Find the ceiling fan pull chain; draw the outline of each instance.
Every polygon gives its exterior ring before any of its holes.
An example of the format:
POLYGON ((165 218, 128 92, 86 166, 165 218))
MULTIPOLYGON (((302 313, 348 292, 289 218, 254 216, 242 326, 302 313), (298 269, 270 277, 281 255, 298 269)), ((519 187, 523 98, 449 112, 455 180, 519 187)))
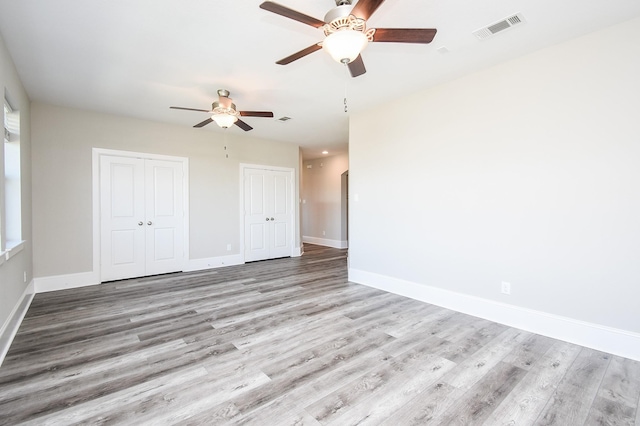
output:
POLYGON ((227 128, 223 129, 223 140, 225 155, 226 159, 230 158, 229 157, 228 145, 227 138, 227 128))
POLYGON ((348 112, 347 97, 347 92, 349 79, 350 77, 347 65, 345 63, 345 68, 344 66, 346 73, 345 85, 344 104, 344 112, 346 113, 348 112))

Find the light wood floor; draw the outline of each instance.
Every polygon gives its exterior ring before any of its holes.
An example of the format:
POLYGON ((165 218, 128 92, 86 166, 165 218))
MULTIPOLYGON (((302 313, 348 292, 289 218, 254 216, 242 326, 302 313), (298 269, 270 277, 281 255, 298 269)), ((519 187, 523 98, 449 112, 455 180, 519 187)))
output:
POLYGON ((640 424, 640 363, 511 328, 348 282, 346 280, 346 251, 306 245, 304 257, 263 262, 202 272, 121 281, 85 288, 37 295, 0 370, 0 424, 174 424, 197 425, 228 424, 259 425, 401 425, 448 424, 571 425, 640 424))

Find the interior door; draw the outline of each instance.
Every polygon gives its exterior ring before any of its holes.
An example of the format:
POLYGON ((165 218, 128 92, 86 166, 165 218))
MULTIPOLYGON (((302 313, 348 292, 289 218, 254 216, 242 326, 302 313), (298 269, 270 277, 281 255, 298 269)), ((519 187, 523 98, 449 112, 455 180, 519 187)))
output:
POLYGON ((145 229, 146 275, 151 275, 182 270, 183 262, 184 231, 183 202, 183 178, 182 163, 173 161, 145 160, 145 229))
POLYGON ((144 193, 144 159, 101 156, 100 161, 100 170, 101 234, 101 281, 107 281, 127 277, 141 276, 145 274, 145 260, 144 193))
POLYGON ((102 155, 100 159, 100 181, 101 281, 107 281, 177 271, 182 269, 184 261, 184 249, 183 176, 182 163, 178 162, 102 155))
POLYGON ((292 244, 292 221, 291 176, 290 172, 271 170, 246 168, 244 172, 244 210, 245 252, 245 261, 255 261, 290 256, 292 244))
POLYGON ((290 173, 282 171, 270 171, 267 183, 267 203, 270 221, 269 228, 270 258, 287 257, 291 255, 292 239, 292 230, 291 215, 292 207, 291 196, 290 173))

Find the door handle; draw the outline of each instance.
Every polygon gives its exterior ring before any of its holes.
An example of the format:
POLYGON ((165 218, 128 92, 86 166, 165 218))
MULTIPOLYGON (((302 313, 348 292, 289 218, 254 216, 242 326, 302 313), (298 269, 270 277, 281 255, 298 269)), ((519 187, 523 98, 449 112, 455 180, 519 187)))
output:
POLYGON ((143 224, 143 222, 141 221, 137 223, 139 224, 137 225, 142 226, 143 224))
POLYGON ((273 221, 275 220, 272 216, 270 220, 273 221))
POLYGON ((266 220, 267 221, 271 220, 267 217, 266 220))
POLYGON ((148 221, 147 224, 148 225, 150 225, 148 226, 152 225, 152 221, 148 221))

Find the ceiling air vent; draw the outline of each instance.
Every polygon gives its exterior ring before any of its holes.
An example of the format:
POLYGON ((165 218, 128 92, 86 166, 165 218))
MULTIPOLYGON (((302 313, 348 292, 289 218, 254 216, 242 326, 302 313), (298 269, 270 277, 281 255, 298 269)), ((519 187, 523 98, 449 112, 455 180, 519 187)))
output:
POLYGON ((517 14, 510 16, 492 24, 472 32, 478 39, 482 40, 494 35, 500 32, 508 29, 514 26, 525 22, 525 19, 521 13, 517 13, 517 14))

